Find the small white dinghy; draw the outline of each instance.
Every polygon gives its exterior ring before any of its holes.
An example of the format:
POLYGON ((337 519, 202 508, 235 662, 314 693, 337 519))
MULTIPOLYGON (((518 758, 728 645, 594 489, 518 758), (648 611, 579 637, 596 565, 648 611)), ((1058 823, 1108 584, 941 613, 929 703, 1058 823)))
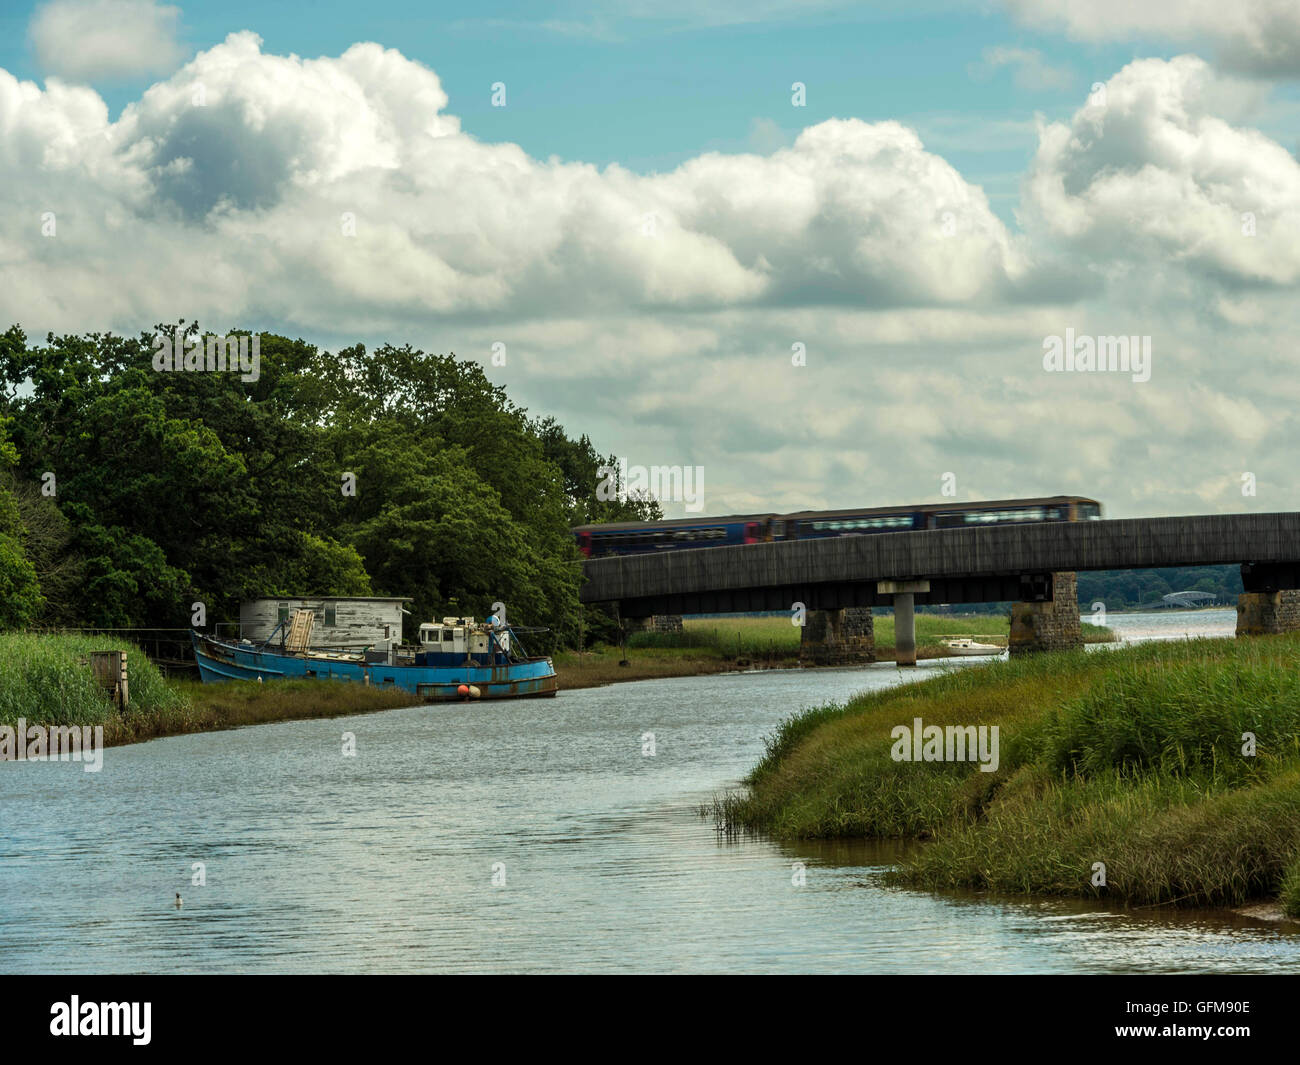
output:
POLYGON ((954 655, 968 656, 993 655, 1002 653, 1006 648, 999 645, 980 643, 969 637, 946 638, 942 641, 954 655))

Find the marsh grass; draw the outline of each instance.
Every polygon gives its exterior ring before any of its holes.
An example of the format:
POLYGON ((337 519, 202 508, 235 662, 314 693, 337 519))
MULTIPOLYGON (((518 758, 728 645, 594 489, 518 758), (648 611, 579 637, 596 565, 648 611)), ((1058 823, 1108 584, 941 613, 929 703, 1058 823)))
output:
POLYGON ((787 720, 773 733, 744 790, 716 798, 710 811, 723 832, 762 832, 781 838, 859 836, 929 839, 891 875, 896 882, 933 888, 970 888, 1012 893, 1094 895, 1136 904, 1231 904, 1278 893, 1290 911, 1300 913, 1300 641, 1298 635, 1243 640, 1203 640, 1020 658, 867 695, 787 720), (894 762, 889 730, 917 717, 929 724, 999 725, 1001 753, 999 771, 983 774, 974 762, 894 762), (1094 864, 1105 864, 1106 886, 1092 885, 1094 864), (1242 754, 1246 732, 1256 736, 1256 756, 1242 754))
POLYGON ((1279 899, 1283 913, 1292 918, 1300 918, 1300 853, 1291 860, 1283 875, 1279 899))
POLYGON ((628 666, 619 666, 623 656, 618 648, 602 647, 580 654, 573 652, 560 652, 552 656, 561 692, 625 681, 704 675, 733 671, 738 667, 735 660, 712 653, 658 648, 627 650, 628 666))
POLYGON ((0 634, 0 723, 12 725, 22 716, 31 724, 103 724, 107 730, 128 727, 135 721, 181 713, 186 707, 185 700, 169 687, 161 674, 135 644, 93 635, 51 635, 0 634), (130 703, 126 715, 119 713, 108 696, 96 687, 88 661, 91 651, 126 650, 128 657, 130 703))
POLYGON ((30 725, 103 725, 105 745, 110 746, 188 732, 215 730, 274 721, 336 716, 413 705, 419 701, 410 694, 355 685, 308 681, 238 682, 205 685, 195 681, 167 681, 136 645, 93 635, 0 634, 0 724, 14 725, 20 717, 30 725), (121 712, 95 684, 87 661, 90 651, 126 650, 128 658, 130 704, 121 712))

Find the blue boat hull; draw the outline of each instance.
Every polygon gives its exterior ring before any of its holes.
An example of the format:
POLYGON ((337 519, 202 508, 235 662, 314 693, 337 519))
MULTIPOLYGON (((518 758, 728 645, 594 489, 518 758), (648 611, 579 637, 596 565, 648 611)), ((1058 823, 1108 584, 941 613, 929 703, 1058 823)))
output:
POLYGON ((361 684, 376 688, 407 691, 419 700, 431 702, 554 696, 558 691, 558 680, 549 657, 530 658, 504 664, 465 664, 437 667, 376 664, 319 655, 295 655, 245 644, 234 644, 191 633, 196 658, 203 681, 309 679, 361 684), (478 689, 478 696, 462 695, 461 687, 478 689))

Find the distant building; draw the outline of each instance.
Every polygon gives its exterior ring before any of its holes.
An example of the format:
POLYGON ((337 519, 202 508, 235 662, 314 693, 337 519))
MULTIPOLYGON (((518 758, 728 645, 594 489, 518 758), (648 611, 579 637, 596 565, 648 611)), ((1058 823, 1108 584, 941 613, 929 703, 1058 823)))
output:
POLYGON ((286 627, 295 610, 311 609, 316 615, 310 642, 313 647, 381 648, 401 643, 404 606, 411 599, 380 597, 263 597, 242 602, 240 609, 240 637, 258 643, 271 639, 281 621, 286 627))

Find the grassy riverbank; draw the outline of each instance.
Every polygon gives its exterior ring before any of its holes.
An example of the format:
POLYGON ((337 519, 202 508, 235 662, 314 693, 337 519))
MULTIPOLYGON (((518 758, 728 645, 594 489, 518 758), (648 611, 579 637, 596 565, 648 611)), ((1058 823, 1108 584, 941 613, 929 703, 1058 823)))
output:
POLYGON ((1025 894, 1095 896, 1132 904, 1236 905, 1260 897, 1280 897, 1286 913, 1300 914, 1300 636, 1296 635, 1242 640, 1200 640, 1021 658, 868 695, 789 719, 773 736, 745 791, 718 799, 712 811, 724 829, 764 831, 779 838, 886 837, 926 840, 893 875, 905 885, 1025 894), (997 772, 983 772, 974 761, 894 761, 892 730, 919 717, 928 726, 999 726, 1000 757, 997 772), (1256 755, 1243 755, 1245 732, 1256 737, 1256 755), (1093 883, 1103 862, 1106 885, 1093 883))
POLYGON ((112 746, 177 734, 224 729, 275 721, 338 716, 412 705, 416 700, 410 694, 345 684, 326 684, 312 681, 238 682, 205 686, 196 681, 167 681, 137 646, 112 640, 113 648, 128 651, 130 701, 126 712, 120 712, 93 681, 88 662, 89 652, 107 648, 103 638, 91 636, 0 634, 0 724, 15 725, 20 717, 30 725, 103 725, 105 745, 112 746))
MULTIPOLYGON (((715 658, 745 659, 754 662, 797 661, 802 631, 785 614, 776 616, 738 616, 718 618, 685 618, 682 631, 674 633, 635 633, 628 640, 628 652, 678 653, 704 660, 715 658)), ((953 615, 917 614, 914 619, 918 658, 952 657, 952 651, 941 641, 948 637, 975 637, 982 641, 1005 647, 1009 632, 1009 618, 1005 615, 953 615)), ((877 660, 892 660, 895 653, 895 631, 893 615, 878 615, 873 620, 877 660)), ((1117 639, 1112 630, 1087 623, 1082 623, 1084 643, 1106 643, 1117 639)))
MULTIPOLYGON (((734 657, 705 649, 683 648, 679 649, 629 648, 625 660, 617 647, 602 646, 580 654, 576 652, 558 652, 553 658, 561 692, 574 690, 601 686, 618 682, 723 673, 743 668, 734 657), (628 662, 627 666, 618 665, 623 660, 628 662)), ((794 667, 797 663, 797 655, 784 656, 771 665, 794 667)))
MULTIPOLYGON (((128 651, 131 703, 126 713, 119 713, 91 679, 87 655, 108 646, 101 636, 0 634, 0 724, 13 724, 21 716, 30 724, 103 724, 108 746, 183 733, 222 729, 275 721, 338 716, 410 705, 416 700, 407 693, 311 681, 241 682, 213 685, 164 679, 137 646, 112 639, 111 646, 128 651)), ((562 691, 635 680, 712 674, 757 667, 786 668, 797 666, 801 630, 784 616, 686 620, 682 634, 635 634, 626 650, 626 667, 619 647, 603 647, 586 653, 562 652, 553 656, 562 691)), ((1006 617, 917 615, 919 657, 940 657, 949 653, 936 636, 974 635, 1005 643, 1006 617)), ((893 658, 893 618, 876 617, 877 658, 885 662, 893 658)), ((1105 640, 1108 631, 1099 629, 1085 638, 1105 640)))
MULTIPOLYGON (((797 668, 802 629, 792 624, 787 615, 755 617, 685 618, 681 633, 635 633, 630 638, 624 654, 621 648, 603 645, 586 652, 560 652, 554 658, 562 692, 624 681, 711 674, 749 668, 797 668)), ((1004 647, 1008 641, 1009 619, 1002 615, 948 615, 918 614, 915 618, 918 659, 953 657, 952 650, 941 642, 944 637, 969 636, 1004 647)), ((876 660, 888 662, 895 658, 894 620, 891 614, 873 618, 876 660)), ((1105 643, 1117 639, 1112 630, 1086 623, 1082 624, 1084 643, 1105 643)))

